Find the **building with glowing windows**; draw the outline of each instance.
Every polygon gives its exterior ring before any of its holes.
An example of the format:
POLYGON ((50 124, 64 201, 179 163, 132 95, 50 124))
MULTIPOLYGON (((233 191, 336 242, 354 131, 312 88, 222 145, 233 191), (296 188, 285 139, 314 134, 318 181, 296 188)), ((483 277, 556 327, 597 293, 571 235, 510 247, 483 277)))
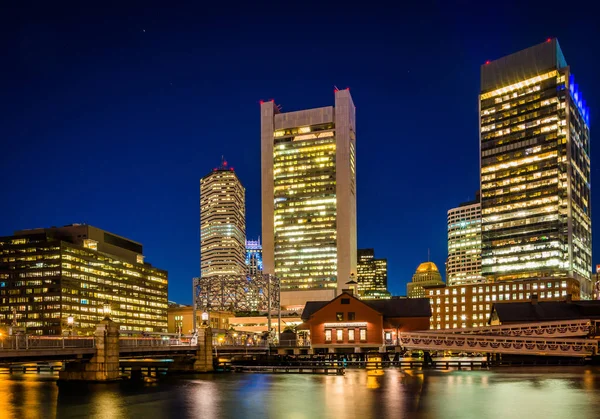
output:
POLYGON ((508 281, 532 278, 573 278, 580 282, 581 298, 590 298, 592 293, 591 269, 591 242, 590 157, 589 111, 556 39, 550 39, 543 43, 485 64, 481 68, 480 119, 482 242, 482 275, 492 281, 508 281))
POLYGON ((67 330, 76 335, 93 333, 97 325, 104 317, 103 307, 107 302, 111 308, 111 318, 118 323, 121 330, 167 332, 167 297, 168 279, 167 272, 145 262, 141 244, 94 227, 82 224, 74 224, 69 226, 17 231, 13 236, 0 237, 0 323, 25 327, 27 333, 43 335, 60 335, 67 330), (73 320, 71 325, 67 321, 71 316, 73 320))
POLYGON ((424 287, 439 286, 444 286, 445 284, 437 267, 433 262, 425 262, 420 264, 412 278, 412 282, 407 284, 407 298, 425 298, 427 295, 424 287))
POLYGON ((246 262, 245 209, 245 190, 232 167, 227 167, 227 162, 223 161, 220 167, 215 169, 200 180, 200 240, 201 276, 206 277, 216 275, 245 275, 247 271, 246 262))
POLYGON ((509 282, 467 284, 447 287, 443 284, 435 286, 425 286, 425 294, 430 300, 431 308, 430 329, 451 329, 487 326, 493 307, 495 303, 578 300, 580 293, 579 281, 571 278, 551 278, 549 279, 535 279, 517 280, 509 282))
POLYGON ((450 209, 447 216, 448 234, 448 256, 446 270, 447 278, 447 282, 449 286, 483 282, 485 281, 481 274, 481 207, 479 193, 478 193, 475 200, 461 204, 456 208, 450 209))
POLYGON ((363 299, 384 299, 392 297, 387 290, 387 259, 375 259, 374 254, 374 249, 358 249, 357 254, 357 290, 358 296, 363 299))
POLYGON ((259 237, 259 239, 255 241, 251 240, 246 240, 246 258, 245 262, 247 267, 247 271, 249 275, 254 275, 262 273, 263 269, 262 252, 262 246, 259 237))
POLYGON ((283 306, 303 306, 308 300, 330 300, 345 287, 352 275, 356 275, 356 162, 355 109, 349 90, 335 90, 335 106, 331 106, 293 112, 282 113, 273 101, 261 103, 262 208, 263 250, 264 273, 278 276, 281 281, 281 297, 283 306))

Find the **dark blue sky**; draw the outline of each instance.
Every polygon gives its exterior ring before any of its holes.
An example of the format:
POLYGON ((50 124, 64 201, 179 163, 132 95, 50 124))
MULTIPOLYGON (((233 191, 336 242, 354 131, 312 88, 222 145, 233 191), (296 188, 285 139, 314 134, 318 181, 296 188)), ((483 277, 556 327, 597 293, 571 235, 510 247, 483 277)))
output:
MULTIPOLYGON (((457 2, 420 2, 415 6, 355 8, 348 3, 277 2, 265 7, 224 2, 221 9, 199 2, 169 2, 168 6, 145 2, 89 8, 74 4, 16 2, 18 10, 2 5, 0 117, 0 167, 1 191, 0 235, 11 235, 13 230, 85 222, 143 243, 148 262, 169 271, 171 300, 191 303, 191 278, 199 273, 199 179, 226 157, 246 187, 248 238, 260 235, 260 169, 259 100, 273 98, 286 111, 333 105, 333 87, 350 87, 357 110, 358 247, 375 247, 376 256, 388 258, 390 291, 405 295, 405 284, 431 248, 431 259, 443 270, 446 253, 446 210, 472 198, 479 185, 478 110, 479 66, 485 62, 544 41, 547 37, 557 37, 591 110, 592 139, 600 105, 600 27, 593 8, 574 2, 457 2)), ((592 146, 592 180, 597 181, 596 149, 592 146)), ((593 205, 600 198, 593 192, 593 205)))

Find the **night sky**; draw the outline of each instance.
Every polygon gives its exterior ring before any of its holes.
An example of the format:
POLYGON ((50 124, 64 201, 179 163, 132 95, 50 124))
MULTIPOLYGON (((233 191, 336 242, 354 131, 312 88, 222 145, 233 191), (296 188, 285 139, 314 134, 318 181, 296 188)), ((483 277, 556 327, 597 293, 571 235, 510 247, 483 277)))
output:
MULTIPOLYGON (((479 67, 484 63, 556 36, 591 111, 592 139, 600 105, 600 27, 594 8, 575 2, 536 2, 524 7, 520 2, 420 2, 412 9, 402 6, 357 9, 348 3, 273 2, 268 9, 251 1, 242 6, 223 1, 219 11, 213 2, 153 3, 114 2, 99 8, 83 8, 79 3, 43 2, 0 6, 1 17, 0 162, 1 195, 0 236, 19 229, 87 223, 143 243, 147 262, 169 271, 169 298, 182 303, 191 303, 191 278, 199 274, 199 179, 219 164, 223 154, 246 187, 247 237, 254 240, 261 232, 259 100, 273 99, 287 111, 334 105, 334 87, 350 88, 357 110, 358 247, 375 247, 376 257, 388 258, 390 292, 401 296, 417 265, 430 257, 443 272, 447 253, 446 210, 473 198, 479 184, 478 117, 479 67)), ((598 181, 597 150, 592 146, 592 184, 598 181)), ((593 192, 593 207, 600 197, 593 192)), ((600 260, 597 246, 594 261, 600 260)))

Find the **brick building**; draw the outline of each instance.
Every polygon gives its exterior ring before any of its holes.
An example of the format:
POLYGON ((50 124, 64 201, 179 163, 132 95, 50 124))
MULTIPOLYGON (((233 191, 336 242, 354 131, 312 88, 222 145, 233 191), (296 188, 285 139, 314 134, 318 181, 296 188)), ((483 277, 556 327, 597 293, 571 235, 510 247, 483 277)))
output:
POLYGON ((398 333, 408 331, 429 329, 429 319, 431 315, 431 310, 428 299, 406 299, 372 300, 367 301, 358 299, 349 292, 345 291, 337 297, 330 301, 307 302, 301 317, 304 322, 298 329, 308 331, 311 347, 317 351, 326 349, 330 352, 346 353, 378 350, 383 346, 396 346, 398 333))

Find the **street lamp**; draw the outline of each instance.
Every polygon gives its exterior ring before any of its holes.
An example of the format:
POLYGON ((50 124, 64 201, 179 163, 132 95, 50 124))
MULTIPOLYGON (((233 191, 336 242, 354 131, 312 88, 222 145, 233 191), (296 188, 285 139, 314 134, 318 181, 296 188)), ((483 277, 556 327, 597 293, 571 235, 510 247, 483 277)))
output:
POLYGON ((111 307, 109 302, 105 302, 103 306, 103 310, 105 317, 104 316, 105 320, 106 320, 110 319, 111 311, 112 313, 111 307))
POLYGON ((208 312, 204 311, 201 315, 202 323, 202 325, 206 327, 208 324, 209 315, 208 312))

